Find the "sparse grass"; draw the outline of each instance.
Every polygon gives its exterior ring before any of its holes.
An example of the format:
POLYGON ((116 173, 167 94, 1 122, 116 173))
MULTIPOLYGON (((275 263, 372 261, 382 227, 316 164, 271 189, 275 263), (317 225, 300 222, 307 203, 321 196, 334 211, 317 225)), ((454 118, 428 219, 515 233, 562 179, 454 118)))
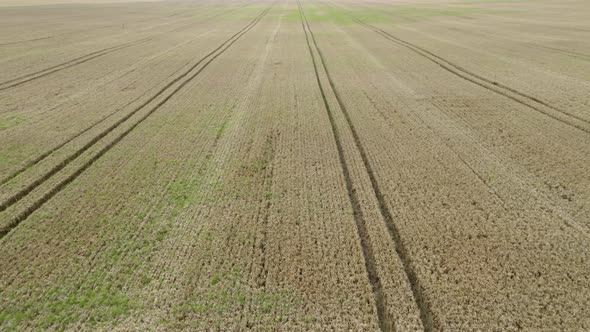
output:
MULTIPOLYGON (((161 206, 155 206, 156 213, 149 216, 142 212, 130 219, 107 217, 102 218, 94 224, 102 224, 102 230, 98 233, 95 241, 108 243, 107 247, 93 258, 95 262, 93 270, 82 278, 72 277, 47 284, 47 281, 29 277, 27 282, 19 289, 27 289, 29 293, 25 296, 20 292, 3 293, 3 297, 8 304, 0 307, 0 330, 11 330, 20 328, 19 324, 25 322, 40 330, 65 330, 80 322, 91 328, 99 324, 112 322, 135 311, 139 312, 141 308, 132 289, 148 287, 152 282, 152 277, 147 272, 149 267, 147 263, 152 255, 169 234, 169 217, 157 213, 161 206), (128 232, 136 227, 126 228, 126 224, 144 222, 141 237, 130 237, 128 232)), ((39 213, 30 218, 32 223, 40 223, 51 217, 47 214, 39 213)))
POLYGON ((176 206, 176 208, 181 209, 185 208, 191 205, 208 203, 212 203, 214 200, 214 196, 210 193, 221 189, 221 183, 218 181, 213 181, 210 179, 202 177, 195 177, 197 178, 182 180, 178 180, 172 183, 167 187, 168 191, 166 197, 168 201, 176 206))
POLYGON ((295 299, 291 293, 284 291, 270 292, 252 288, 245 283, 242 274, 237 271, 224 271, 214 273, 210 279, 208 287, 199 289, 188 299, 183 303, 178 305, 173 311, 177 322, 167 322, 177 327, 187 317, 191 317, 190 321, 194 323, 193 327, 202 327, 199 322, 199 317, 207 317, 227 315, 240 310, 241 307, 249 303, 251 307, 256 313, 253 321, 261 321, 263 317, 271 315, 273 321, 280 322, 284 316, 288 315, 293 305, 295 299))
POLYGON ((9 165, 12 163, 14 163, 14 161, 16 158, 10 152, 15 150, 6 150, 4 151, 0 151, 0 167, 4 165, 9 165))
MULTIPOLYGON (((99 283, 93 286, 87 285, 74 290, 66 284, 45 290, 40 298, 30 298, 22 302, 22 296, 4 294, 12 304, 3 308, 0 314, 0 329, 15 330, 19 328, 19 324, 24 321, 34 322, 34 328, 42 330, 52 329, 63 331, 76 322, 86 321, 89 326, 94 326, 100 323, 108 322, 130 313, 134 306, 133 302, 122 290, 112 287, 105 283, 99 283), (21 301, 16 301, 17 297, 21 301)), ((96 277, 97 282, 101 278, 96 277)))
POLYGON ((64 295, 63 290, 59 289, 49 293, 53 296, 54 301, 49 300, 49 304, 46 308, 47 312, 44 318, 39 322, 42 328, 56 327, 62 329, 80 320, 82 317, 87 316, 87 320, 91 326, 103 322, 111 321, 121 316, 129 313, 132 307, 130 300, 124 293, 116 290, 105 288, 87 289, 64 295))
MULTIPOLYGON (((373 23, 394 22, 400 18, 407 20, 420 20, 443 16, 460 16, 474 14, 486 14, 503 13, 508 11, 503 10, 481 9, 483 8, 452 6, 454 7, 444 7, 440 6, 434 7, 430 5, 416 6, 401 5, 376 8, 363 7, 355 8, 345 8, 336 6, 318 5, 304 7, 306 17, 310 23, 329 23, 341 25, 354 24, 353 17, 367 23, 373 23)), ((285 15, 285 20, 295 21, 299 21, 300 17, 298 9, 290 9, 285 15)))
POLYGON ((20 125, 26 123, 27 119, 23 114, 16 114, 12 113, 14 114, 6 114, 0 115, 0 130, 3 130, 15 127, 20 125))

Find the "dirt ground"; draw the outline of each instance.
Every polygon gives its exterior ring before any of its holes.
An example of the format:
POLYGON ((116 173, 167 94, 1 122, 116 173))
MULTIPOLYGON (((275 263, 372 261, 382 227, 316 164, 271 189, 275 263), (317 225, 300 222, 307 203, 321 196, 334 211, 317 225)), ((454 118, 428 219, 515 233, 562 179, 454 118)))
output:
POLYGON ((260 0, 124 2, 0 1, 0 120, 0 330, 100 330, 469 331, 590 331, 590 31, 590 6, 584 1, 442 1, 260 0))

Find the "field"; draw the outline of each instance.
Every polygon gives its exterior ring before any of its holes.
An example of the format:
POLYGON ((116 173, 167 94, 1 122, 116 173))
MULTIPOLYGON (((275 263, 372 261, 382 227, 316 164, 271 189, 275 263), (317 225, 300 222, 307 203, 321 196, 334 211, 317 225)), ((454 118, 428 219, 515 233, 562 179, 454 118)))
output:
POLYGON ((117 2, 99 1, 0 0, 0 330, 100 330, 109 331, 232 330, 335 331, 590 331, 590 5, 585 0, 446 0, 214 0, 117 2))

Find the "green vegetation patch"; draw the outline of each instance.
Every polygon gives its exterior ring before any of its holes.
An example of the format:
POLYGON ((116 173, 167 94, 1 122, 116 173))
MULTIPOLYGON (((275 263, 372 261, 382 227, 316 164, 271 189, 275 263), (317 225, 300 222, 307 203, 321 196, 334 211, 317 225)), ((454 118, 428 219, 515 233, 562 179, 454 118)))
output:
POLYGON ((10 165, 16 162, 18 158, 18 155, 14 152, 18 150, 11 147, 7 147, 5 146, 3 150, 0 150, 0 166, 9 165, 10 165))
MULTIPOLYGON (((340 7, 320 5, 311 7, 305 7, 305 16, 310 23, 319 23, 324 22, 342 25, 349 24, 354 24, 353 17, 368 23, 373 23, 387 21, 389 16, 383 11, 365 8, 352 10, 344 9, 340 7)), ((301 21, 299 9, 295 8, 286 11, 284 18, 290 21, 301 21)))
POLYGON ((0 115, 0 130, 2 130, 18 126, 26 122, 26 117, 22 114, 17 114, 14 113, 10 114, 6 114, 0 115))
POLYGON ((279 323, 292 309, 295 299, 291 292, 281 291, 270 292, 267 290, 249 286, 240 273, 232 270, 214 273, 211 277, 208 286, 197 289, 186 301, 173 309, 175 322, 170 321, 166 322, 177 328, 183 327, 185 321, 190 323, 193 328, 205 327, 206 323, 201 318, 213 319, 240 312, 244 306, 248 305, 255 313, 252 318, 253 322, 272 320, 279 323))
MULTIPOLYGON (((104 250, 100 250, 93 256, 94 266, 90 273, 85 273, 82 267, 87 258, 83 258, 77 261, 68 261, 70 271, 76 271, 71 278, 33 277, 20 276, 25 282, 2 293, 3 301, 0 301, 0 330, 18 330, 24 325, 35 330, 67 330, 80 324, 86 329, 109 325, 133 312, 138 313, 143 309, 137 297, 136 291, 149 286, 152 282, 149 263, 153 254, 158 248, 160 243, 169 235, 169 219, 158 215, 139 215, 145 220, 140 237, 131 237, 129 233, 138 230, 134 223, 128 218, 101 217, 96 224, 102 226, 94 236, 93 243, 104 243, 104 250)), ((32 216, 32 221, 41 221, 52 217, 42 211, 32 216)), ((88 252, 80 251, 78 255, 86 257, 88 252)))
MULTIPOLYGON (((506 11, 477 8, 475 7, 461 6, 435 7, 426 5, 422 6, 407 6, 405 5, 374 8, 367 7, 345 8, 336 6, 322 5, 316 5, 316 6, 304 8, 306 17, 310 23, 319 23, 324 22, 342 25, 349 24, 354 24, 353 17, 367 23, 394 22, 398 18, 416 20, 442 16, 458 16, 474 14, 485 14, 502 13, 506 11)), ((292 8, 284 14, 285 19, 292 21, 300 21, 300 14, 298 8, 292 8)))
POLYGON ((174 181, 168 185, 166 197, 168 201, 178 208, 182 209, 191 205, 207 203, 212 203, 215 199, 213 193, 217 191, 221 188, 221 183, 216 180, 212 180, 202 176, 191 179, 181 180, 174 181))
MULTIPOLYGON (((178 179, 167 186, 167 191, 166 198, 168 202, 174 205, 177 209, 182 209, 194 204, 213 203, 215 198, 213 194, 219 191, 222 187, 223 183, 217 179, 214 180, 206 176, 209 167, 211 162, 209 154, 203 162, 202 167, 196 175, 182 179, 178 179)), ((228 119, 221 123, 211 126, 207 126, 206 130, 217 140, 221 138, 228 126, 228 119)))
POLYGON ((18 296, 19 301, 15 301, 13 305, 3 308, 0 312, 0 328, 10 330, 17 329, 21 322, 35 320, 34 328, 45 329, 65 330, 71 325, 84 320, 90 326, 94 326, 99 323, 109 322, 129 313, 133 307, 132 302, 122 291, 101 285, 95 287, 83 288, 72 291, 65 287, 52 288, 43 293, 43 298, 22 301, 22 296, 18 296))
POLYGON ((57 289, 49 293, 52 298, 47 304, 46 310, 48 311, 42 320, 40 325, 45 328, 52 327, 64 328, 71 323, 78 322, 82 317, 87 316, 87 320, 91 326, 101 322, 106 322, 114 320, 118 317, 129 313, 132 307, 130 299, 122 292, 116 289, 102 288, 96 289, 82 289, 76 292, 68 294, 61 289, 57 289))

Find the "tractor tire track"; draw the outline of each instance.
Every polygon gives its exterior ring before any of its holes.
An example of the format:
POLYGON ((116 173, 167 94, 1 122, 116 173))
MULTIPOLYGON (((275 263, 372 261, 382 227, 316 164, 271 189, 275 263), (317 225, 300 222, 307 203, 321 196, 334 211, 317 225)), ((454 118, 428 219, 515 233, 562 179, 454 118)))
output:
POLYGON ((166 32, 160 33, 133 41, 106 48, 78 57, 57 65, 32 73, 28 74, 6 81, 0 83, 0 91, 6 90, 35 80, 52 74, 78 65, 120 50, 147 42, 168 34, 182 31, 190 28, 198 24, 206 22, 231 11, 219 13, 190 24, 166 32))
MULTIPOLYGON (((590 60, 590 55, 582 53, 550 46, 529 42, 523 41, 519 39, 511 38, 501 34, 496 34, 488 32, 475 31, 469 30, 468 32, 475 35, 485 38, 491 37, 498 38, 518 44, 520 44, 539 49, 552 51, 553 53, 557 53, 569 56, 581 60, 590 60)), ((461 33, 465 33, 466 31, 460 28, 452 27, 448 27, 448 29, 461 33)), ((471 24, 461 23, 467 25, 472 29, 478 27, 471 24)))
MULTIPOLYGON (((110 24, 98 27, 81 30, 53 35, 42 37, 30 39, 14 41, 2 43, 1 42, 0 46, 3 46, 19 44, 38 41, 42 40, 51 39, 63 36, 71 35, 76 34, 83 33, 91 31, 92 32, 100 30, 114 27, 118 27, 122 25, 128 24, 129 22, 110 24)), ((152 20, 152 18, 143 18, 145 19, 140 19, 136 21, 130 21, 136 24, 152 20)), ((181 12, 174 14, 167 16, 171 17, 179 14, 183 12, 181 12)))
MULTIPOLYGON (((380 188, 373 170, 355 127, 330 74, 324 57, 306 18, 300 3, 298 2, 301 17, 310 36, 314 46, 319 56, 319 62, 326 74, 331 89, 353 136, 354 142, 363 162, 366 171, 371 183, 373 193, 378 203, 380 212, 395 246, 396 252, 402 263, 404 271, 409 281, 411 290, 415 301, 420 313, 420 319, 425 331, 432 331, 437 327, 431 312, 430 305, 424 294, 421 284, 416 274, 409 254, 402 239, 398 228, 393 219, 380 188)), ((316 73, 316 77, 330 120, 337 146, 340 161, 343 171, 350 200, 354 210, 354 215, 365 260, 367 272, 372 285, 377 307, 380 328, 385 331, 390 330, 393 325, 388 316, 381 284, 378 277, 372 248, 360 207, 360 202, 353 187, 349 169, 344 159, 344 153, 339 133, 334 121, 334 117, 328 103, 320 80, 316 61, 306 31, 306 38, 316 73)))
MULTIPOLYGON (((163 80, 154 85, 143 93, 137 97, 99 119, 77 133, 71 136, 64 141, 51 148, 24 164, 24 165, 0 180, 0 186, 4 185, 24 172, 31 167, 39 163, 52 154, 52 153, 57 151, 69 143, 82 136, 82 135, 96 127, 138 100, 145 96, 149 92, 160 84, 163 83, 171 77, 177 74, 177 73, 189 63, 185 63, 163 80)), ((53 107, 48 111, 53 111, 61 105, 53 107)), ((128 74, 127 72, 125 75, 118 77, 120 78, 128 74)))
POLYGON ((0 240, 19 224, 74 180, 100 158, 116 145, 139 125, 163 105, 167 102, 179 91, 197 76, 212 62, 222 54, 260 21, 270 10, 274 3, 266 9, 243 28, 228 39, 215 49, 202 58, 190 68, 170 82, 147 101, 133 111, 98 135, 88 143, 47 172, 41 177, 0 204, 0 213, 29 194, 38 187, 61 170, 87 150, 122 124, 133 115, 138 112, 159 96, 162 95, 176 83, 186 77, 187 78, 170 91, 163 99, 158 102, 145 114, 100 150, 73 173, 62 180, 55 186, 23 211, 12 218, 8 224, 0 229, 0 240), (198 70, 191 74, 202 62, 203 64, 198 70))
MULTIPOLYGON (((257 223, 261 225, 262 235, 259 245, 260 253, 261 251, 262 261, 256 279, 257 286, 264 289, 266 287, 268 272, 268 251, 267 253, 268 228, 269 220, 271 215, 273 203, 272 199, 265 197, 259 203, 265 203, 260 206, 259 207, 257 223)), ((267 135, 264 152, 262 157, 266 164, 265 168, 266 173, 263 185, 264 194, 273 192, 272 191, 275 169, 274 165, 276 152, 274 148, 280 132, 273 130, 267 135)))
MULTIPOLYGON (((1 186, 9 182, 30 168, 36 165, 52 154, 86 133, 96 127, 128 106, 133 103, 145 96, 146 92, 137 97, 111 112, 100 119, 96 121, 86 128, 82 130, 68 138, 64 141, 44 152, 38 156, 24 164, 23 166, 7 176, 0 181, 0 186, 1 186)), ((2 210, 2 203, 0 203, 0 213, 2 210)), ((178 72, 182 67, 174 73, 178 72)))
MULTIPOLYGON (((302 28, 304 32, 308 48, 313 65, 317 83, 326 109, 337 148, 340 165, 344 176, 347 191, 352 208, 358 235, 362 249, 365 263, 365 267, 372 289, 377 309, 377 314, 381 330, 387 330, 391 324, 388 320, 382 288, 382 285, 378 276, 372 245, 371 245, 362 211, 360 207, 360 201, 353 186, 349 168, 345 160, 343 146, 340 137, 340 133, 335 123, 334 115, 328 103, 325 91, 320 79, 318 66, 318 62, 313 52, 310 40, 310 36, 319 54, 319 50, 304 13, 301 5, 298 0, 299 11, 301 19, 302 28)), ((321 54, 320 61, 327 74, 321 54)))
POLYGON ((449 72, 463 79, 478 85, 488 90, 504 96, 516 102, 529 108, 552 118, 569 126, 573 127, 590 135, 590 120, 584 118, 561 109, 537 98, 500 83, 488 79, 478 74, 472 72, 437 55, 427 50, 398 38, 383 30, 352 17, 354 22, 362 26, 375 32, 388 40, 405 47, 426 58, 437 64, 449 72))
POLYGON ((25 40, 14 41, 12 42, 8 42, 0 44, 0 46, 5 46, 10 45, 19 44, 37 41, 43 40, 56 38, 61 36, 73 34, 71 33, 63 33, 65 34, 61 34, 43 37, 25 40))
POLYGON ((562 54, 586 61, 590 60, 590 55, 578 52, 567 50, 562 49, 533 43, 524 43, 526 44, 535 47, 543 49, 549 50, 562 54))

